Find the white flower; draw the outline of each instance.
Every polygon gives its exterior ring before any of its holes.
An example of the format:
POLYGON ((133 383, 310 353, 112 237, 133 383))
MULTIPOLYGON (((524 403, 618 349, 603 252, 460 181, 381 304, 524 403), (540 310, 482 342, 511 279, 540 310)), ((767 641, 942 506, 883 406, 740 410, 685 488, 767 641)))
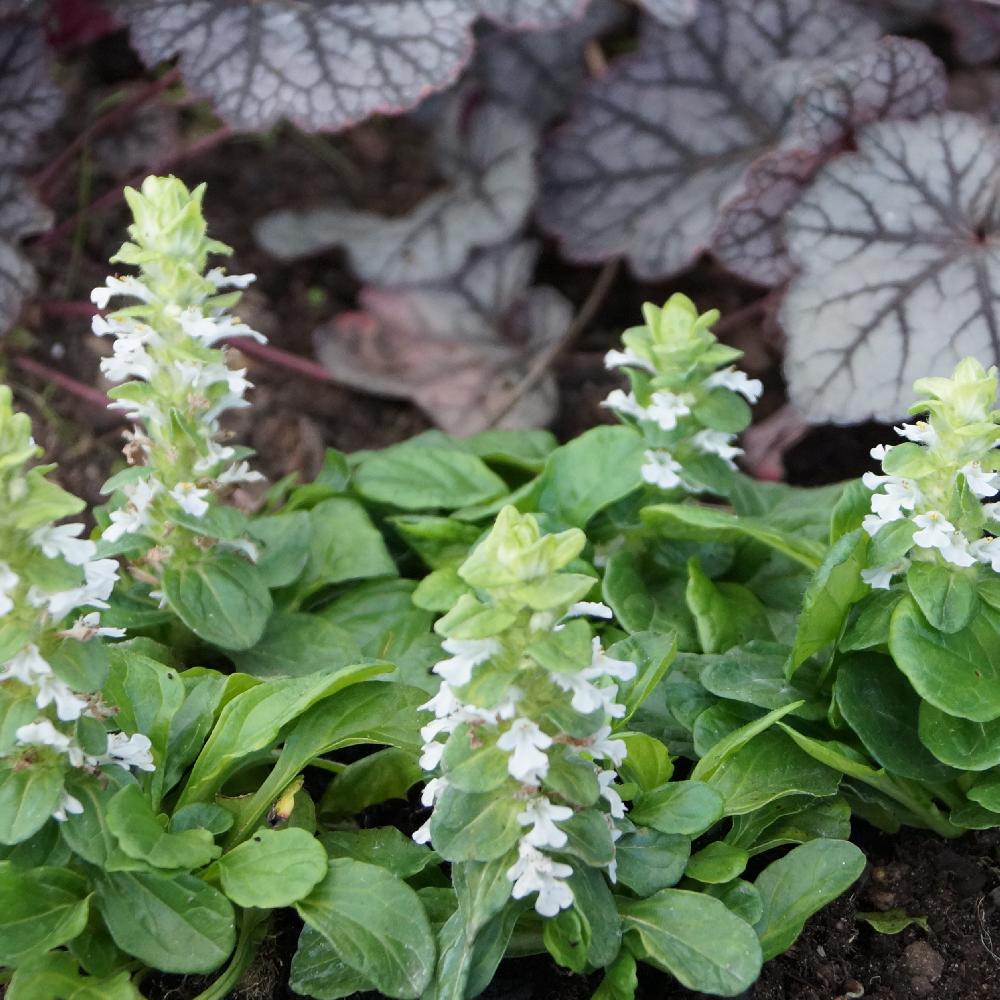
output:
POLYGON ((1000 538, 993 537, 978 539, 970 544, 969 549, 978 562, 990 565, 994 572, 1000 572, 1000 538))
POLYGON ((35 722, 19 727, 15 733, 15 738, 21 745, 46 745, 67 756, 72 766, 81 766, 84 762, 84 753, 67 735, 56 729, 49 719, 41 719, 35 722))
POLYGON ((993 503, 987 503, 982 505, 982 509, 985 516, 988 520, 996 521, 1000 521, 1000 502, 995 502, 993 503))
POLYGON ((572 693, 571 705, 578 713, 589 714, 604 706, 606 702, 605 693, 589 681, 582 671, 573 673, 550 673, 551 679, 561 690, 572 693))
POLYGON ((874 537, 877 532, 889 522, 874 514, 868 514, 863 518, 862 527, 869 536, 874 537))
POLYGON ((462 704, 447 683, 442 683, 434 696, 428 701, 419 707, 420 711, 433 712, 437 718, 444 718, 457 711, 462 704))
POLYGON ((57 716, 62 722, 75 721, 88 709, 88 702, 78 697, 67 684, 50 672, 39 676, 36 681, 36 704, 39 709, 43 709, 50 704, 55 704, 57 716))
POLYGON ((229 287, 244 289, 256 280, 256 275, 252 273, 238 274, 226 274, 222 267, 211 268, 204 277, 218 289, 229 287))
POLYGON ((514 720, 508 730, 501 735, 497 742, 497 747, 511 754, 508 763, 508 772, 517 780, 526 784, 537 785, 548 772, 549 762, 544 751, 552 746, 552 739, 546 734, 529 718, 519 718, 514 720))
POLYGON ((157 363, 148 353, 143 342, 131 337, 118 337, 113 346, 113 354, 101 360, 100 367, 103 374, 111 381, 121 382, 135 377, 149 381, 157 370, 157 363))
POLYGON ((127 770, 131 767, 135 767, 143 771, 155 771, 155 766, 151 752, 151 740, 143 734, 136 734, 129 736, 122 732, 108 734, 107 755, 110 763, 114 763, 127 770))
POLYGON ((913 538, 914 543, 923 548, 942 548, 951 545, 956 529, 939 511, 931 511, 915 516, 912 520, 919 530, 914 533, 913 538))
POLYGON ((251 469, 247 461, 241 461, 224 470, 216 477, 218 483, 225 484, 264 481, 264 476, 260 472, 251 469))
POLYGON ((610 815, 614 818, 619 819, 624 817, 626 810, 624 803, 619 793, 613 784, 618 776, 614 770, 600 770, 597 775, 601 795, 609 804, 610 815))
POLYGON ((418 844, 427 844, 431 841, 430 818, 411 835, 411 839, 418 844))
POLYGON ((648 418, 656 422, 660 428, 666 431, 670 431, 677 427, 678 418, 688 415, 691 411, 689 406, 683 398, 675 394, 665 391, 653 392, 647 412, 648 418))
POLYGON ((903 558, 894 563, 862 570, 861 575, 864 582, 874 589, 889 589, 891 585, 893 576, 904 572, 909 568, 910 560, 903 558))
POLYGON ((169 496, 174 499, 185 512, 196 518, 202 518, 209 508, 209 503, 203 498, 210 495, 210 490, 203 488, 199 488, 190 482, 180 482, 169 492, 169 496))
POLYGON ((885 444, 878 444, 870 450, 871 457, 882 462, 894 446, 885 444))
POLYGON ((613 389, 601 405, 612 409, 617 413, 631 416, 638 420, 649 419, 649 412, 639 404, 632 392, 626 393, 620 389, 613 389))
POLYGON ((609 656, 604 650, 598 637, 593 637, 592 642, 592 658, 591 665, 585 669, 584 674, 587 678, 612 677, 624 681, 630 681, 637 675, 637 665, 630 661, 619 660, 609 656))
POLYGON ((20 581, 20 577, 11 568, 8 563, 0 560, 0 618, 13 610, 14 604, 10 594, 20 581))
POLYGON ((988 472, 983 470, 980 462, 974 461, 968 463, 959 470, 964 477, 970 489, 980 499, 993 496, 1000 490, 1000 474, 993 471, 988 472))
POLYGON ((578 617, 586 616, 610 620, 613 616, 612 609, 607 605, 601 602, 590 602, 583 601, 572 604, 561 620, 563 621, 578 617))
POLYGON ((120 296, 131 296, 147 303, 153 301, 154 296, 150 289, 137 278, 132 276, 119 277, 115 276, 108 276, 104 286, 99 286, 93 289, 90 296, 92 302, 99 309, 106 309, 111 297, 120 296))
POLYGON ((922 498, 921 492, 914 481, 898 477, 876 477, 870 473, 866 473, 863 482, 870 490, 875 479, 882 480, 874 486, 882 485, 884 493, 873 493, 871 500, 871 509, 883 523, 887 523, 903 518, 903 509, 913 510, 922 498))
POLYGON ((445 747, 444 743, 434 742, 426 742, 422 748, 422 754, 418 761, 419 766, 425 771, 432 771, 436 769, 440 763, 445 747))
POLYGON ((59 822, 64 822, 68 819, 67 814, 82 814, 84 810, 82 803, 76 798, 67 792, 63 791, 59 805, 53 811, 51 816, 59 822))
POLYGON ((117 561, 113 559, 97 559, 89 562, 84 565, 85 586, 83 600, 79 603, 97 607, 107 607, 106 603, 112 592, 117 581, 119 567, 117 561))
POLYGON ((426 783, 421 795, 421 803, 427 807, 432 807, 448 785, 446 777, 435 777, 426 783))
POLYGON ((741 394, 749 403, 754 404, 759 400, 763 390, 762 382, 758 379, 751 379, 742 371, 731 367, 711 374, 704 382, 706 388, 722 387, 741 394))
POLYGON ((976 561, 976 557, 970 550, 969 540, 960 532, 956 532, 949 543, 939 549, 942 556, 948 563, 964 568, 973 565, 976 561))
POLYGON ((206 346, 211 346, 220 340, 233 337, 248 336, 264 344, 267 339, 235 317, 225 315, 217 317, 205 315, 193 306, 180 311, 177 317, 184 333, 206 346))
POLYGON ((917 421, 913 424, 904 423, 900 426, 894 428, 895 432, 901 437, 913 442, 933 445, 937 443, 938 438, 937 434, 931 425, 925 421, 917 421))
POLYGON ((623 351, 612 349, 606 353, 604 361, 606 370, 610 370, 620 367, 629 366, 641 369, 655 374, 655 367, 637 354, 630 348, 626 347, 623 351))
POLYGON ((495 638, 465 640, 449 638, 443 641, 442 648, 447 652, 453 654, 451 658, 437 662, 431 670, 441 676, 452 688, 461 687, 470 682, 473 669, 485 662, 500 651, 500 643, 495 638))
POLYGON ((620 766, 627 754, 627 747, 623 740, 610 738, 611 728, 606 725, 599 729, 597 733, 587 741, 586 748, 594 759, 609 759, 616 768, 620 766))
POLYGON ((4 668, 0 673, 0 680, 15 679, 29 686, 34 686, 38 678, 52 673, 50 665, 41 655, 37 646, 30 644, 5 663, 4 668))
POLYGON ((95 611, 79 617, 71 628, 58 633, 61 637, 73 639, 77 641, 88 641, 96 636, 115 638, 122 638, 127 634, 124 628, 100 626, 100 613, 95 611))
POLYGON ((641 473, 643 480, 662 489, 667 490, 684 485, 679 473, 683 468, 667 450, 645 450, 644 456, 645 462, 641 469, 641 473))
POLYGON ((150 506, 163 487, 156 479, 148 477, 127 485, 122 489, 127 501, 124 505, 110 514, 111 525, 104 531, 103 537, 110 542, 115 542, 125 535, 140 532, 151 523, 150 506))
POLYGON ((743 454, 743 449, 732 444, 735 435, 719 431, 704 429, 693 436, 692 443, 697 450, 707 454, 715 454, 726 462, 730 467, 735 468, 734 458, 743 454))
POLYGON ((96 554, 96 544, 88 539, 77 538, 84 529, 82 522, 55 526, 44 526, 34 531, 30 537, 33 544, 40 549, 45 556, 52 559, 60 557, 72 565, 83 565, 96 554))
POLYGON ((234 448, 222 445, 210 438, 206 443, 207 454, 195 462, 194 471, 201 473, 207 472, 218 464, 232 459, 236 453, 234 448))
POLYGON ((547 847, 562 848, 567 842, 567 834, 554 824, 571 818, 573 814, 572 808, 553 804, 546 796, 539 796, 528 800, 524 809, 518 816, 518 825, 531 827, 522 840, 537 848, 547 847))
POLYGON ((519 849, 519 860, 508 870, 507 876, 513 882, 512 897, 516 899, 524 898, 534 892, 538 893, 534 908, 541 916, 553 917, 561 910, 573 905, 574 899, 572 891, 565 881, 573 872, 570 865, 555 861, 522 840, 519 849))

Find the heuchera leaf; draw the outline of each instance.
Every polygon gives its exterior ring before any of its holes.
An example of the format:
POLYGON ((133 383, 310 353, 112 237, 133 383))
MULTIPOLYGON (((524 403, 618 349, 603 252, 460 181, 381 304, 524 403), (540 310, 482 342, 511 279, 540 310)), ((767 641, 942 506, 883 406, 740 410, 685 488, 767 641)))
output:
POLYGON ((515 31, 496 28, 483 32, 478 42, 473 74, 491 100, 513 107, 526 118, 538 124, 545 124, 565 113, 585 75, 583 49, 588 42, 621 23, 625 11, 613 0, 594 0, 582 18, 554 29, 539 31, 515 31))
POLYGON ((37 200, 25 181, 12 173, 0 171, 0 334, 9 328, 16 319, 25 298, 35 291, 37 280, 34 269, 17 245, 23 237, 48 228, 52 220, 51 213, 37 200))
POLYGON ((473 0, 472 6, 476 7, 483 16, 500 23, 519 29, 552 27, 581 16, 590 0, 473 0))
MULTIPOLYGON (((342 314, 316 331, 317 354, 337 381, 365 391, 412 400, 448 432, 467 434, 484 429, 495 394, 505 392, 531 358, 565 330, 572 310, 561 294, 548 287, 528 288, 538 248, 533 242, 517 242, 475 254, 453 279, 401 289, 366 289, 359 295, 364 312, 342 314)), ((506 426, 541 425, 551 416, 555 395, 552 382, 543 380, 505 419, 506 426)))
POLYGON ((147 0, 143 3, 116 0, 112 8, 131 28, 131 42, 150 66, 178 55, 183 76, 192 90, 210 98, 221 117, 236 129, 263 129, 286 117, 306 129, 342 129, 375 113, 394 113, 410 108, 429 93, 451 84, 472 54, 471 26, 477 11, 464 0, 328 0, 291 4, 278 0, 215 2, 211 0, 147 0))
MULTIPOLYGON (((878 24, 844 3, 802 0, 702 0, 695 22, 674 31, 647 20, 637 52, 616 62, 605 76, 586 85, 575 113, 542 160, 541 223, 558 236, 570 258, 589 262, 624 253, 639 278, 656 279, 675 274, 711 245, 719 213, 735 199, 765 194, 816 167, 842 141, 845 127, 918 100, 912 96, 898 102, 878 84, 897 49, 881 54, 878 24), (755 181, 746 171, 760 157, 779 148, 793 159, 768 185, 769 171, 755 181), (797 161, 803 154, 822 155, 816 163, 797 161)), ((905 42, 903 56, 922 50, 922 60, 935 63, 922 47, 905 42)))
POLYGON ((650 14, 663 24, 672 27, 679 27, 690 23, 697 16, 699 0, 637 0, 640 4, 650 14))
POLYGON ((859 136, 857 154, 842 157, 825 168, 788 219, 789 246, 800 271, 793 280, 779 316, 788 338, 785 371, 792 403, 811 420, 845 422, 898 417, 911 402, 910 384, 925 372, 929 356, 942 371, 968 354, 987 362, 998 360, 995 302, 1000 286, 1000 257, 991 239, 1000 227, 996 201, 1000 188, 1000 140, 990 127, 965 114, 930 115, 917 122, 884 122, 871 126, 859 136))
POLYGON ((446 190, 430 195, 405 217, 386 218, 367 212, 328 207, 302 211, 278 211, 262 219, 255 228, 258 241, 271 254, 287 261, 338 245, 344 246, 356 276, 363 282, 383 286, 398 286, 445 278, 458 273, 472 250, 500 243, 517 234, 535 198, 534 129, 515 113, 492 103, 484 103, 467 114, 466 101, 460 97, 449 102, 434 136, 436 165, 449 184, 446 190))
POLYGON ((993 62, 1000 53, 1000 11, 991 0, 939 0, 938 18, 953 34, 952 44, 955 55, 962 62, 973 65, 978 65, 993 62))

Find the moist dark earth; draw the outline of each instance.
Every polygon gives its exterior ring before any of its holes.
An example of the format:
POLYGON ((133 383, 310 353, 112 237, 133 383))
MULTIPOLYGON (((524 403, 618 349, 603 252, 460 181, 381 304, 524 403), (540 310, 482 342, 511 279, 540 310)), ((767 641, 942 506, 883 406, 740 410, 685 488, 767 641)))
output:
MULTIPOLYGON (((858 821, 854 837, 868 854, 869 867, 852 892, 812 919, 791 951, 768 964, 747 1000, 914 1000, 1000 1000, 1000 833, 971 834, 950 843, 914 830, 889 838, 858 821), (892 937, 855 920, 855 912, 896 909, 927 918, 928 930, 913 926, 892 937)), ((357 284, 335 251, 295 265, 279 265, 254 248, 252 220, 273 208, 298 206, 341 191, 346 182, 358 207, 389 213, 404 211, 434 187, 419 134, 401 121, 374 121, 344 136, 304 137, 288 130, 267 139, 240 136, 172 169, 188 183, 209 182, 206 210, 214 235, 237 248, 233 269, 259 274, 244 315, 278 347, 311 358, 311 331, 339 310, 353 307, 357 284)), ((48 461, 59 461, 62 484, 92 503, 101 503, 99 488, 119 456, 121 427, 111 415, 22 370, 15 359, 22 354, 104 390, 98 368, 102 345, 90 334, 85 316, 61 316, 46 303, 86 300, 124 236, 125 213, 114 208, 84 215, 63 239, 37 247, 32 255, 41 274, 40 292, 20 325, 0 346, 0 366, 22 409, 30 413, 48 461)), ((756 412, 761 420, 784 405, 779 366, 781 342, 765 308, 744 310, 761 295, 705 262, 669 285, 640 285, 621 273, 587 330, 554 365, 562 397, 553 428, 562 441, 610 417, 598 404, 615 382, 603 371, 602 355, 636 319, 643 300, 663 301, 673 291, 685 291, 703 308, 715 306, 738 318, 720 329, 725 339, 747 351, 744 368, 765 381, 766 393, 756 412)), ((425 416, 408 404, 384 400, 248 360, 249 376, 256 384, 253 409, 238 415, 232 429, 258 451, 257 465, 273 480, 293 472, 307 480, 317 473, 326 446, 349 450, 390 445, 430 426, 425 416)), ((870 467, 869 448, 890 438, 886 427, 817 427, 784 455, 786 480, 798 485, 815 485, 857 476, 870 467)), ((71 60, 65 81, 71 97, 64 123, 49 139, 49 153, 57 155, 91 116, 97 101, 142 73, 120 37, 112 37, 71 60)), ((566 975, 545 958, 505 962, 485 996, 494 1000, 582 1000, 591 996, 600 978, 566 975)), ((293 914, 284 914, 244 984, 231 995, 239 1000, 283 1000, 298 928, 293 914)), ((92 198, 122 184, 108 166, 93 156, 85 176, 71 170, 53 205, 58 220, 68 219, 92 198)), ((548 247, 537 280, 557 286, 578 306, 588 296, 597 272, 564 264, 548 247)), ((208 985, 206 980, 148 977, 142 991, 153 1000, 189 1000, 208 985)), ((699 997, 653 969, 641 970, 640 1000, 677 1000, 699 997)), ((187 139, 205 133, 205 121, 196 107, 181 110, 178 129, 187 139)))

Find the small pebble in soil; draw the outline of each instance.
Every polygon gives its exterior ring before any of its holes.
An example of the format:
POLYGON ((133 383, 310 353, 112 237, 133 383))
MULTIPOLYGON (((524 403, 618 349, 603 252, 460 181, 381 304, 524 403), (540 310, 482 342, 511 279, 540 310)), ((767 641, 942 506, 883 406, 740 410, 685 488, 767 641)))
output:
POLYGON ((907 946, 903 953, 903 965, 911 979, 910 984, 913 993, 920 997, 932 995, 933 985, 942 975, 944 968, 944 959, 934 948, 925 941, 917 941, 907 946))

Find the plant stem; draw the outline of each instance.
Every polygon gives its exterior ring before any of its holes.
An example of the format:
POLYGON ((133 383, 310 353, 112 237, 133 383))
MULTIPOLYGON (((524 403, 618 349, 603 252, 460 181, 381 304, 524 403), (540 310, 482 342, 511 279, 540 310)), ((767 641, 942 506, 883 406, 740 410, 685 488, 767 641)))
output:
POLYGON ((330 383, 334 381, 327 370, 319 363, 273 346, 259 343, 249 338, 227 338, 224 343, 248 356, 268 363, 317 381, 330 383))
POLYGON ((103 410, 107 408, 110 402, 107 396, 99 390, 83 383, 55 369, 24 355, 14 356, 12 361, 15 366, 61 388, 85 402, 103 410))
POLYGON ((207 989, 197 995, 193 1000, 225 1000, 242 979, 256 954, 256 947, 266 931, 269 915, 266 911, 252 910, 244 910, 239 934, 233 955, 223 974, 207 989))

